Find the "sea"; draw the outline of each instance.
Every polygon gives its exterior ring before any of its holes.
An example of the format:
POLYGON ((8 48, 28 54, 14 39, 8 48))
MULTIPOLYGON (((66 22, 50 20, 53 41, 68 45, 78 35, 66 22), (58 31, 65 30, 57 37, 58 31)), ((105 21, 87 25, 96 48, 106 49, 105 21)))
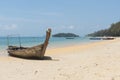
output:
MULTIPOLYGON (((29 47, 36 46, 36 45, 44 43, 45 39, 45 37, 0 37, 0 50, 6 50, 8 46, 12 46, 10 45, 14 46, 18 46, 29 47)), ((67 39, 63 37, 61 38, 62 37, 57 38, 59 37, 51 37, 49 41, 48 49, 49 48, 53 48, 62 47, 75 45, 87 43, 96 42, 95 40, 90 40, 89 37, 77 37, 73 39, 67 39)))

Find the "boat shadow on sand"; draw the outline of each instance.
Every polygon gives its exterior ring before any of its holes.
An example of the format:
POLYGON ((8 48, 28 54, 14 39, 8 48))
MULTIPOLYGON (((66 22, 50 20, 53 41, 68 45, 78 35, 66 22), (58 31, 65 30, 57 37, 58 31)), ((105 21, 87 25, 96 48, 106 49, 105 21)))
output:
POLYGON ((18 59, 31 60, 36 60, 40 61, 38 60, 43 61, 61 61, 59 59, 50 57, 51 56, 45 56, 42 58, 35 58, 37 57, 27 58, 15 56, 9 56, 9 54, 6 56, 18 59))
MULTIPOLYGON (((30 60, 56 60, 51 58, 53 57, 47 56, 42 57, 44 58, 33 58, 35 57, 31 58, 26 58, 15 56, 12 57, 21 59, 30 60)), ((10 57, 10 56, 9 55, 9 57, 10 57)))

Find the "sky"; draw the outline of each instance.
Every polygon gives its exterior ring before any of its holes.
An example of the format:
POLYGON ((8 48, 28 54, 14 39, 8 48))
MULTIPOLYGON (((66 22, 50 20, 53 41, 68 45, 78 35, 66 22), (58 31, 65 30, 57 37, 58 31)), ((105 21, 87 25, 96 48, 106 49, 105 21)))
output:
POLYGON ((22 36, 44 36, 47 29, 47 28, 51 28, 53 34, 63 32, 68 32, 75 33, 81 36, 103 29, 109 28, 111 24, 120 21, 120 0, 0 0, 0 36, 5 36, 10 35, 19 34, 22 36))

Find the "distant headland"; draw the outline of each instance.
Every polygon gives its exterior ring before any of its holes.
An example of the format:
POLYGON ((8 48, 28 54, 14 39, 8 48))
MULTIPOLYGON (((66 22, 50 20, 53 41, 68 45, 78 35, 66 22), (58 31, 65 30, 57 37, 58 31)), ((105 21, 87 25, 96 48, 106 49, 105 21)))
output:
POLYGON ((73 33, 58 33, 51 36, 54 37, 78 37, 80 36, 73 33))
POLYGON ((120 22, 115 23, 111 24, 111 25, 108 29, 100 30, 96 32, 86 35, 88 36, 97 37, 101 36, 99 37, 106 36, 111 36, 116 37, 120 36, 120 22))

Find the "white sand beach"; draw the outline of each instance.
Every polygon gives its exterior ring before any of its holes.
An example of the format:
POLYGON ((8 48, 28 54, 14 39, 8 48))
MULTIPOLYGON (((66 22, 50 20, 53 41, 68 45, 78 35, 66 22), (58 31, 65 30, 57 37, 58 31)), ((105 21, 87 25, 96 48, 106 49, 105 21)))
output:
MULTIPOLYGON (((17 58, 15 58, 7 56, 0 56, 0 80, 120 80, 120 51, 119 53, 120 47, 120 40, 119 38, 114 40, 109 40, 91 43, 86 44, 78 45, 71 46, 58 48, 52 49, 47 49, 46 54, 46 56, 49 56, 53 59, 51 60, 29 60, 17 58)), ((8 54, 7 53, 6 51, 2 51, 1 50, 0 55, 4 53, 4 54, 8 54)))

